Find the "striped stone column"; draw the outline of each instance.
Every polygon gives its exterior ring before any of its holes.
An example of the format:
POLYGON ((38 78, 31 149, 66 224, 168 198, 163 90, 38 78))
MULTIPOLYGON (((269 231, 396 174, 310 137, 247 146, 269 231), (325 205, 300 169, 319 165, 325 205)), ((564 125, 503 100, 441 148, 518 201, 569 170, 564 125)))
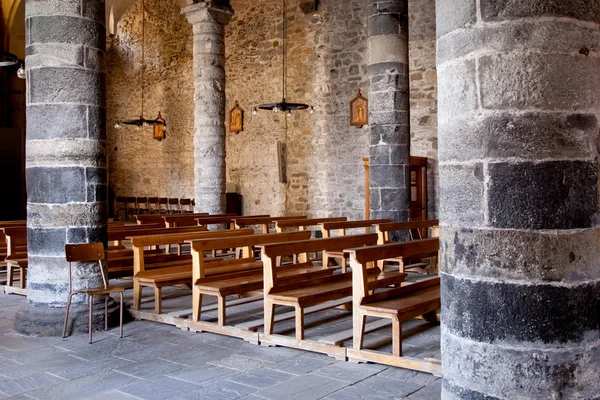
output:
MULTIPOLYGON (((105 49, 104 0, 40 0, 28 1, 26 7, 27 123, 26 158, 28 249, 28 293, 29 307, 17 315, 16 331, 33 334, 57 334, 61 332, 68 289, 68 275, 64 249, 66 243, 106 242, 107 198, 105 107, 104 76, 101 65, 105 49)), ((74 288, 99 287, 103 284, 96 264, 78 266, 74 288)), ((74 296, 75 308, 73 315, 77 315, 77 305, 86 302, 84 296, 74 296)))
POLYGON ((442 327, 443 399, 590 399, 600 397, 600 233, 598 227, 598 139, 600 108, 600 0, 545 0, 497 1, 488 0, 437 0, 439 104, 440 209, 442 258, 442 327))
POLYGON ((410 185, 410 152, 408 49, 408 0, 370 0, 368 4, 368 44, 370 57, 368 67, 370 83, 369 91, 370 161, 370 171, 371 217, 375 219, 388 218, 394 221, 405 221, 409 218, 410 185))
POLYGON ((192 4, 183 9, 183 13, 193 27, 194 77, 195 93, 194 97, 195 109, 194 141, 195 211, 216 214, 225 213, 225 187, 226 183, 225 146, 225 26, 231 19, 233 12, 227 1, 192 4))

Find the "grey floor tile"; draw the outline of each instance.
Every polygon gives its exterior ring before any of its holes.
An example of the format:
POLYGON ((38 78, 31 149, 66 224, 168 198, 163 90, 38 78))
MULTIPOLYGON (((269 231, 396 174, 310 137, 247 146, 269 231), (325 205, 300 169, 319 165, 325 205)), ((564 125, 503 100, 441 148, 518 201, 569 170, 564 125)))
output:
POLYGON ((255 370, 247 371, 246 373, 233 376, 227 379, 230 381, 261 389, 265 389, 280 383, 291 379, 295 377, 295 375, 269 368, 260 368, 255 370))
POLYGON ((136 400, 141 398, 134 396, 121 392, 117 390, 111 390, 103 392, 85 398, 85 400, 136 400))
POLYGON ((319 399, 329 394, 339 390, 348 384, 338 380, 328 378, 323 376, 311 375, 302 375, 264 390, 254 393, 258 396, 269 399, 278 400, 282 399, 291 400, 308 400, 319 399))
POLYGON ((441 389, 442 379, 439 379, 425 386, 419 390, 409 395, 407 398, 413 400, 439 400, 441 397, 441 389))
POLYGON ((232 400, 242 398, 258 390, 255 388, 229 381, 222 381, 211 384, 175 397, 175 399, 187 400, 190 399, 217 400, 232 400))
POLYGON ((245 372, 261 368, 265 366, 274 365, 274 363, 261 360, 254 358, 248 357, 244 355, 237 354, 233 354, 224 358, 208 362, 208 364, 229 368, 245 372))
POLYGON ((180 351, 172 352, 165 354, 160 354, 159 358, 165 360, 191 367, 200 367, 211 361, 227 357, 235 353, 235 350, 209 344, 207 344, 201 347, 196 347, 192 349, 184 349, 180 351))
POLYGON ((177 396, 186 392, 193 391, 199 387, 191 383, 172 378, 165 376, 161 376, 151 379, 138 382, 119 388, 119 391, 147 400, 162 400, 177 396))
POLYGON ((18 377, 14 379, 7 379, 0 382, 0 392, 9 395, 13 395, 33 390, 50 385, 61 380, 58 378, 41 372, 18 377))
POLYGON ((335 359, 326 356, 322 358, 312 357, 301 355, 283 361, 276 364, 273 368, 285 372, 297 375, 305 374, 336 362, 335 359))
POLYGON ((163 375, 180 371, 187 367, 172 362, 155 359, 147 362, 132 363, 114 368, 115 371, 128 375, 135 376, 133 377, 148 379, 156 376, 163 375))
POLYGON ((337 362, 311 372, 313 374, 328 377, 350 383, 358 382, 378 373, 387 368, 386 366, 374 364, 356 364, 344 362, 337 362))
POLYGON ((333 400, 360 399, 364 400, 369 399, 386 399, 395 398, 393 399, 403 398, 410 394, 415 392, 424 386, 411 382, 403 382, 379 376, 372 376, 351 386, 345 388, 327 397, 333 400))
POLYGON ((55 384, 38 389, 26 392, 25 394, 36 399, 44 400, 48 399, 59 400, 65 399, 66 400, 83 398, 122 386, 138 380, 135 378, 118 373, 111 370, 102 370, 94 374, 89 375, 70 381, 59 381, 55 384))
POLYGON ((427 385, 441 378, 428 373, 424 373, 401 368, 389 367, 389 368, 377 374, 377 376, 394 379, 401 381, 407 381, 414 382, 418 384, 427 385))
POLYGON ((211 365, 206 365, 202 368, 198 369, 191 369, 175 373, 169 374, 170 377, 202 386, 210 384, 216 381, 223 380, 236 375, 240 374, 240 371, 211 365))

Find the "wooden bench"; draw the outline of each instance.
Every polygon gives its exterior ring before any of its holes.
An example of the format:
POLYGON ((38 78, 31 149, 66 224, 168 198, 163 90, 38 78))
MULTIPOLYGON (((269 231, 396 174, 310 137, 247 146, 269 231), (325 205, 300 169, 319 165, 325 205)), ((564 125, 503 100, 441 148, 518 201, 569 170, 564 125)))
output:
MULTIPOLYGON (((307 263, 309 253, 321 251, 329 252, 334 251, 340 251, 346 248, 375 245, 377 240, 377 234, 367 234, 363 235, 354 235, 335 238, 317 239, 288 243, 269 245, 263 247, 262 258, 264 265, 264 329, 265 335, 272 335, 275 312, 275 305, 287 305, 295 308, 295 323, 296 341, 304 340, 304 308, 334 300, 342 299, 352 294, 352 273, 350 272, 312 279, 303 282, 301 286, 289 284, 279 279, 279 266, 276 261, 278 257, 293 254, 300 254, 299 263, 307 263)), ((381 274, 379 268, 372 268, 371 272, 383 284, 399 285, 404 280, 404 274, 396 273, 381 274)))
POLYGON ((368 279, 367 266, 380 260, 401 257, 410 259, 421 257, 435 251, 439 248, 439 238, 434 238, 352 249, 347 250, 350 255, 353 278, 353 352, 349 350, 348 357, 356 359, 377 362, 429 372, 436 372, 440 368, 438 364, 412 358, 398 359, 402 354, 402 322, 420 316, 428 322, 437 322, 436 310, 441 307, 440 294, 440 281, 439 277, 428 279, 415 283, 406 283, 401 287, 390 289, 386 288, 373 294, 374 283, 368 279), (392 319, 392 353, 395 359, 384 353, 363 350, 366 316, 392 319))
POLYGON ((347 221, 347 217, 334 217, 330 218, 317 218, 305 219, 301 218, 288 220, 289 219, 275 221, 275 227, 277 232, 282 232, 286 229, 293 228, 297 228, 300 230, 306 230, 307 227, 317 226, 322 223, 331 222, 336 222, 347 221))
MULTIPOLYGON (((371 233, 372 229, 376 223, 377 224, 389 222, 389 219, 379 219, 375 220, 358 220, 352 221, 330 222, 321 223, 321 231, 324 238, 332 237, 331 235, 332 231, 337 231, 338 236, 346 236, 347 230, 365 228, 365 233, 371 233)), ((327 252, 323 254, 323 265, 327 267, 329 266, 329 260, 338 258, 341 259, 342 272, 347 272, 347 258, 344 252, 327 252)))
MULTIPOLYGON (((391 232, 404 231, 410 240, 423 239, 427 237, 427 231, 431 230, 431 237, 435 237, 439 236, 439 220, 425 220, 423 221, 399 222, 384 223, 376 225, 376 231, 378 235, 378 244, 387 244, 392 243, 391 232)), ((408 268, 419 272, 428 273, 437 273, 437 265, 439 258, 439 253, 437 250, 426 256, 421 259, 408 259, 402 257, 380 260, 379 264, 381 268, 388 262, 398 262, 400 272, 404 272, 408 268), (425 258, 429 258, 429 262, 421 262, 425 258), (406 264, 412 261, 410 264, 406 264)))
MULTIPOLYGON (((290 232, 288 233, 263 234, 221 239, 206 239, 192 241, 192 252, 194 264, 193 269, 194 273, 193 280, 194 284, 193 291, 193 321, 200 321, 201 313, 202 295, 209 295, 216 296, 218 301, 218 325, 222 327, 226 322, 226 296, 241 295, 249 292, 262 291, 263 287, 263 265, 261 261, 256 261, 254 257, 254 246, 310 239, 310 232, 290 232), (235 272, 208 277, 206 272, 211 270, 207 267, 204 252, 224 247, 243 248, 243 257, 239 259, 231 259, 223 262, 223 266, 231 267, 235 272), (240 270, 239 265, 243 265, 245 269, 240 270)), ((301 274, 316 273, 320 276, 331 275, 333 271, 314 266, 308 262, 301 265, 293 265, 289 267, 281 267, 282 279, 288 279, 290 283, 299 282, 302 278, 301 274)))
POLYGON ((307 219, 307 216, 278 217, 273 217, 267 216, 265 217, 241 217, 234 219, 234 225, 236 229, 246 228, 246 227, 259 225, 262 226, 262 234, 269 234, 269 226, 274 223, 278 221, 282 221, 303 219, 307 219))
POLYGON ((231 236, 253 235, 253 230, 245 229, 243 230, 211 231, 144 236, 130 237, 131 242, 134 253, 134 305, 134 309, 139 310, 141 304, 142 288, 145 286, 154 288, 155 308, 155 313, 159 315, 162 311, 162 288, 166 286, 174 286, 182 284, 192 285, 192 263, 191 256, 174 261, 168 261, 164 263, 156 263, 152 257, 153 264, 151 269, 146 268, 144 248, 148 246, 168 245, 184 243, 189 240, 208 238, 219 238, 231 236))
MULTIPOLYGON (((166 227, 164 218, 167 217, 174 216, 170 214, 150 214, 148 215, 136 215, 136 220, 138 225, 144 225, 153 223, 157 223, 162 225, 166 227)), ((185 216, 195 217, 208 216, 208 213, 187 213, 185 216)))

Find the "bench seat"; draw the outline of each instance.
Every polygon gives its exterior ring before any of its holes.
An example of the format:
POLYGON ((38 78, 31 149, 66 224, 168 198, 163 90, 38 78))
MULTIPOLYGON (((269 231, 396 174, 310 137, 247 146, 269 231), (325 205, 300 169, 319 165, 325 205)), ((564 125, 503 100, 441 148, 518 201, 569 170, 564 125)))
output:
POLYGON ((411 318, 423 314, 423 308, 430 308, 436 311, 440 306, 440 287, 436 286, 421 290, 417 292, 395 298, 369 303, 361 306, 361 308, 370 313, 378 313, 396 315, 405 319, 411 318))

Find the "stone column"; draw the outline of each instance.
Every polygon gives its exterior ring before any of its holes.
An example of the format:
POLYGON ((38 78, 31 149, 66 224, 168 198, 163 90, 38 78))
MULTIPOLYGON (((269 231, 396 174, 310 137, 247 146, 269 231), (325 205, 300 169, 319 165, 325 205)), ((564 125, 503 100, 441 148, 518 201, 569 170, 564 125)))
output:
POLYGON ((194 149, 194 163, 196 212, 208 212, 212 214, 219 214, 225 212, 225 187, 226 183, 225 146, 225 34, 225 26, 231 19, 233 11, 227 2, 201 2, 185 7, 182 12, 193 27, 195 106, 194 149))
POLYGON ((549 0, 494 1, 490 0, 437 0, 439 100, 440 209, 442 258, 442 347, 443 399, 595 399, 600 393, 600 234, 598 227, 598 139, 600 108, 600 0, 549 0))
POLYGON ((370 156, 370 171, 371 215, 372 219, 389 218, 394 221, 406 221, 409 215, 410 187, 409 183, 410 149, 408 54, 408 18, 407 14, 408 0, 370 0, 368 6, 368 43, 370 56, 368 69, 370 81, 369 94, 370 156))
MULTIPOLYGON (((15 329, 23 333, 49 335, 61 334, 68 289, 68 273, 64 247, 66 243, 106 242, 107 204, 106 176, 105 87, 101 64, 105 49, 104 0, 46 0, 42 1, 28 1, 26 9, 27 126, 26 156, 28 248, 28 307, 17 315, 15 329)), ((102 281, 96 263, 78 267, 74 287, 101 287, 102 281)), ((79 314, 77 305, 86 302, 85 296, 75 296, 74 318, 79 314)), ((87 313, 83 312, 82 321, 86 327, 87 313)))

